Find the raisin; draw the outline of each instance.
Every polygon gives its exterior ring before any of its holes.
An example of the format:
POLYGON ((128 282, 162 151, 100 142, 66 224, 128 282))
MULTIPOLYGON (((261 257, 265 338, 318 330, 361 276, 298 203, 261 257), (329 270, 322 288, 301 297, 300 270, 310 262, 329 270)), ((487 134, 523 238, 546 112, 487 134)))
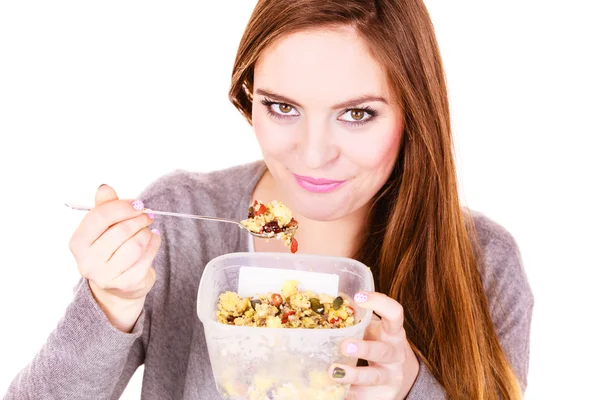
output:
POLYGON ((265 233, 271 233, 271 232, 276 234, 281 232, 282 230, 279 226, 277 221, 272 221, 264 225, 263 229, 265 233))
POLYGON ((254 310, 256 310, 256 307, 261 304, 261 300, 257 299, 253 299, 252 301, 251 299, 251 305, 254 310))

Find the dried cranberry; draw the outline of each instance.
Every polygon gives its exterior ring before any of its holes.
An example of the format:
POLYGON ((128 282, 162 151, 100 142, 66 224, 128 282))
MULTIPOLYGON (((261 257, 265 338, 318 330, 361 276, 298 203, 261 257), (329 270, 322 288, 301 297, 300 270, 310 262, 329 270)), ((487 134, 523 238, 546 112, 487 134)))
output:
POLYGON ((329 322, 331 323, 329 324, 334 324, 341 321, 341 318, 339 317, 334 317, 332 318, 331 318, 329 322))
POLYGON ((257 210, 255 208, 255 215, 260 215, 264 214, 267 210, 266 206, 264 204, 260 204, 260 205, 257 210))
POLYGON ((296 253, 298 250, 298 243, 296 239, 294 238, 291 239, 291 244, 290 249, 292 253, 296 253))
POLYGON ((264 225, 263 229, 265 233, 271 233, 271 232, 276 234, 281 232, 282 230, 279 226, 277 221, 272 221, 264 225))
POLYGON ((287 311, 281 318, 281 322, 285 324, 286 323, 288 322, 288 317, 291 315, 293 315, 297 312, 293 311, 287 311))

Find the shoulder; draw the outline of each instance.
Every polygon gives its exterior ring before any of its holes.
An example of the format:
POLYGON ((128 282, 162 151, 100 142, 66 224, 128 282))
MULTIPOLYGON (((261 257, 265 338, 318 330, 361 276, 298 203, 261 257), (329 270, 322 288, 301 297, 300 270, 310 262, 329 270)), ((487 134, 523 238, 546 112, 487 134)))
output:
MULTIPOLYGON (((201 212, 234 210, 240 201, 248 201, 246 197, 250 196, 257 182, 266 168, 262 160, 250 163, 209 172, 193 172, 181 170, 174 171, 161 177, 148 186, 140 195, 140 199, 150 208, 187 213, 197 213, 201 212)), ((229 217, 233 215, 226 215, 220 212, 218 216, 229 217)))
POLYGON ((509 307, 518 305, 513 302, 519 302, 518 307, 528 307, 533 305, 533 294, 525 270, 519 246, 514 237, 507 229, 481 212, 467 209, 464 210, 467 221, 471 220, 476 236, 475 244, 480 250, 479 259, 482 282, 493 312, 499 304, 503 303, 509 307))

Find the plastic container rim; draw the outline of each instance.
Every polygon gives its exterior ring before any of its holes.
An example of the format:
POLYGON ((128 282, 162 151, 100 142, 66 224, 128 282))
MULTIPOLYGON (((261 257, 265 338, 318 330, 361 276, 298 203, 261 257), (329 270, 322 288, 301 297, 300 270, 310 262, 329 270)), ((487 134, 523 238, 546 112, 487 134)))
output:
MULTIPOLYGON (((294 329, 258 327, 252 327, 229 325, 222 324, 208 315, 201 312, 202 307, 200 302, 201 290, 204 282, 208 275, 207 272, 215 264, 221 260, 238 256, 250 258, 274 257, 265 255, 272 255, 276 258, 289 258, 316 259, 327 260, 362 265, 365 269, 369 268, 364 264, 351 258, 334 256, 308 254, 274 253, 246 252, 234 252, 224 254, 216 257, 209 261, 204 270, 199 285, 197 300, 197 314, 202 324, 211 328, 225 328, 229 330, 234 329, 238 330, 240 334, 255 334, 259 332, 278 332, 285 331, 285 334, 295 335, 300 334, 307 335, 319 333, 317 332, 330 331, 339 332, 341 337, 344 332, 353 331, 366 328, 370 322, 372 317, 372 309, 364 308, 365 314, 360 323, 349 327, 332 329, 293 328, 294 329)), ((374 291, 374 282, 372 274, 370 271, 365 278, 365 287, 361 290, 370 291, 374 291)))

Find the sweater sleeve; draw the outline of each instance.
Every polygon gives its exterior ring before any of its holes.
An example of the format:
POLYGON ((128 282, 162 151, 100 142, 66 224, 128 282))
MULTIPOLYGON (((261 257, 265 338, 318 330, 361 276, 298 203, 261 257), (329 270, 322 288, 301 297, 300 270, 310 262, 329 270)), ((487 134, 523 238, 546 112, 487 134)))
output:
MULTIPOLYGON (((143 310, 135 324, 131 333, 123 333, 112 325, 98 305, 92 294, 87 279, 81 279, 75 289, 75 296, 57 326, 33 360, 12 381, 3 400, 66 399, 119 399, 137 368, 144 363, 146 346, 149 338, 153 294, 151 290, 147 297, 143 310)), ((156 194, 161 189, 161 185, 153 184, 141 196, 148 207, 154 207, 158 200, 156 194)), ((155 268, 164 263, 164 246, 161 247, 153 264, 155 268)), ((156 222, 151 226, 163 231, 160 222, 156 222)))
POLYGON ((87 280, 82 279, 76 287, 74 298, 56 327, 34 359, 13 380, 4 398, 5 400, 44 399, 94 399, 109 398, 122 379, 129 380, 132 374, 131 367, 137 368, 143 361, 143 348, 140 337, 142 333, 145 320, 145 311, 140 315, 131 334, 123 333, 112 326, 92 296, 87 280))
MULTIPOLYGON (((527 386, 527 379, 529 360, 529 352, 530 330, 534 300, 532 292, 524 269, 520 252, 517 244, 512 235, 501 226, 482 214, 474 212, 473 215, 479 243, 483 253, 483 265, 481 269, 481 276, 495 330, 502 348, 524 392, 527 386)), ((416 380, 408 395, 406 400, 439 400, 446 399, 445 390, 421 360, 420 370, 416 380)))

